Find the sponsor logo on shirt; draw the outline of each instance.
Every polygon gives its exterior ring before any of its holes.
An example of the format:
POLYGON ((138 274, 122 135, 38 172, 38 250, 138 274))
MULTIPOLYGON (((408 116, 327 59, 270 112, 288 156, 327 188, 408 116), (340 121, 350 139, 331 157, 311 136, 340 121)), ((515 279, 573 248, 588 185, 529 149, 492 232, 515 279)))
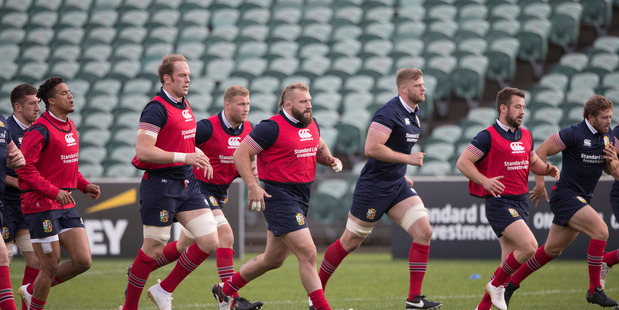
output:
POLYGON ((71 146, 76 145, 76 140, 73 136, 73 133, 67 133, 64 138, 67 143, 67 146, 71 146))
POLYGON ((317 151, 317 147, 312 147, 308 148, 300 149, 295 149, 295 151, 294 151, 297 156, 297 158, 305 157, 309 157, 316 156, 317 151))
POLYGON ((409 118, 405 118, 404 120, 406 125, 410 125, 411 123, 409 118))
POLYGON ((5 134, 4 132, 0 134, 0 143, 6 143, 6 132, 5 134))
POLYGON ((60 158, 63 164, 67 164, 77 162, 79 157, 79 152, 77 152, 72 154, 66 155, 61 155, 60 158))
POLYGON ((406 142, 417 142, 419 138, 419 134, 407 133, 406 134, 406 138, 407 138, 406 142))
POLYGON ((591 147, 592 143, 591 145, 591 140, 589 139, 584 139, 583 144, 584 146, 591 147))
POLYGON ((299 137, 301 138, 300 141, 304 141, 313 140, 312 136, 309 129, 300 129, 298 132, 299 137))
POLYGON ((184 139, 191 139, 195 137, 196 130, 195 126, 194 128, 187 130, 183 130, 181 133, 184 139))
POLYGON ((211 196, 210 195, 209 200, 212 206, 218 206, 217 198, 216 200, 214 197, 215 196, 211 196))
POLYGON ((586 199, 585 199, 580 196, 575 197, 581 202, 583 203, 587 203, 586 199))
POLYGON ((185 122, 193 121, 193 118, 190 112, 188 111, 190 110, 183 110, 182 112, 182 116, 185 118, 185 122))
POLYGON ((512 154, 520 154, 524 153, 525 149, 521 142, 512 142, 511 141, 510 146, 512 150, 512 154))
POLYGON ((522 160, 520 161, 508 161, 504 162, 504 166, 508 171, 513 170, 520 170, 527 169, 529 166, 529 161, 527 160, 522 160))
POLYGON ((239 137, 230 137, 228 140, 228 148, 231 149, 235 149, 239 147, 241 140, 241 138, 239 137))
POLYGON ((8 227, 4 226, 2 228, 2 236, 4 240, 5 238, 5 240, 9 238, 9 231, 8 227))

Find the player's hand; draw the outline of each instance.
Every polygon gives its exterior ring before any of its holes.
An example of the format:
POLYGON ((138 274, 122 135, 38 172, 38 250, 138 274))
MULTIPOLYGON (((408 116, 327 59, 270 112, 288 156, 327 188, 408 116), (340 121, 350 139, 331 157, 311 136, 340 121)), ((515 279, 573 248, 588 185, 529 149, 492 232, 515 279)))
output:
POLYGON ((210 180, 213 176, 213 169, 211 165, 208 157, 201 151, 194 153, 186 153, 185 164, 195 166, 199 169, 204 169, 204 173, 203 176, 210 180))
POLYGON ((100 188, 99 186, 91 183, 86 186, 84 192, 90 194, 91 198, 91 199, 95 200, 99 198, 101 193, 100 188))
POLYGON ((414 183, 409 177, 405 175, 404 177, 406 182, 407 182, 410 187, 413 187, 414 183))
POLYGON ((417 166, 423 166, 423 160, 426 154, 427 153, 419 152, 415 152, 410 155, 411 160, 409 163, 410 165, 417 166))
POLYGON ((330 165, 333 171, 337 173, 341 172, 343 168, 343 166, 341 160, 335 157, 332 156, 328 158, 328 162, 330 162, 330 165))
POLYGON ((270 198, 271 196, 261 187, 257 184, 248 187, 248 195, 249 199, 248 208, 252 211, 260 212, 260 211, 265 209, 265 204, 264 197, 270 198))
POLYGON ((618 160, 616 151, 614 147, 605 147, 603 151, 604 151, 604 156, 602 157, 608 161, 618 160))
POLYGON ((553 177, 557 180, 559 180, 560 172, 557 166, 551 165, 548 163, 546 163, 546 174, 553 177))
POLYGON ((56 199, 57 201, 61 203, 61 205, 65 205, 71 203, 73 203, 75 206, 75 201, 70 192, 65 190, 60 189, 58 193, 56 199))
POLYGON ((534 202, 535 202, 535 207, 539 207, 538 206, 543 197, 549 203, 549 199, 544 185, 536 185, 533 190, 532 190, 528 193, 530 194, 529 199, 534 202))
POLYGON ((499 180, 503 178, 503 176, 496 176, 498 177, 488 178, 481 184, 484 188, 484 189, 489 192, 494 196, 492 197, 497 197, 497 195, 501 195, 505 188, 504 184, 499 181, 499 180))
POLYGON ((26 164, 24 156, 18 148, 14 148, 10 153, 9 151, 7 155, 10 161, 10 162, 9 166, 14 169, 20 168, 24 166, 26 164))

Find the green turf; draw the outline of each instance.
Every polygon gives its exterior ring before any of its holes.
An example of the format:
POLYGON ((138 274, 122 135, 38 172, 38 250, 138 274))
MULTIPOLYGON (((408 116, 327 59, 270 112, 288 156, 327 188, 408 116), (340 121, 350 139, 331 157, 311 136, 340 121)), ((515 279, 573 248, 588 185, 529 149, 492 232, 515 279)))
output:
MULTIPOLYGON (((333 309, 403 309, 408 290, 408 263, 404 260, 391 260, 389 253, 354 253, 347 258, 333 276, 327 288, 326 295, 333 309)), ((598 306, 588 304, 584 297, 588 286, 586 261, 557 260, 551 263, 524 281, 521 288, 514 295, 509 310, 528 309, 542 310, 547 309, 602 309, 598 306)), ((123 290, 127 281, 125 270, 130 260, 94 259, 92 269, 79 277, 52 289, 45 309, 117 309, 124 301, 123 290)), ((498 264, 499 260, 430 260, 423 289, 428 299, 443 302, 443 309, 475 309, 482 296, 485 283, 498 264), (481 274, 481 279, 473 280, 469 278, 473 274, 481 274)), ((241 295, 251 300, 261 300, 265 303, 264 310, 290 310, 307 309, 307 297, 299 279, 296 258, 292 254, 283 266, 253 281, 241 290, 241 295)), ((214 259, 209 259, 180 285, 174 294, 173 309, 218 309, 210 293, 211 286, 218 281, 214 259)), ((24 267, 23 260, 15 259, 11 268, 14 292, 18 288, 24 267)), ((608 296, 619 298, 619 271, 616 275, 611 272, 607 284, 608 296)), ((164 278, 172 267, 168 266, 152 273, 146 287, 153 285, 157 278, 164 278)), ((142 297, 140 309, 156 309, 148 299, 142 297)), ((254 255, 248 254, 245 259, 251 259, 254 255)))

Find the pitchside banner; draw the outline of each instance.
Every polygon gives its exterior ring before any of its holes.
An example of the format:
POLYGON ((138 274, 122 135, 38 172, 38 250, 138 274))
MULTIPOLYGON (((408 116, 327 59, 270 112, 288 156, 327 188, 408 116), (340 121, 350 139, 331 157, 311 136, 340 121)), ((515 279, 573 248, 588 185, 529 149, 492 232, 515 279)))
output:
MULTIPOLYGON (((429 211, 429 217, 434 231, 430 256, 436 258, 498 258, 500 251, 498 241, 484 215, 484 200, 469 195, 467 181, 464 177, 438 178, 416 178, 414 187, 420 195, 429 211)), ((89 196, 75 191, 73 194, 87 231, 93 256, 134 258, 141 246, 143 237, 139 209, 139 178, 123 182, 102 180, 91 180, 101 186, 102 194, 99 200, 91 200, 89 196)), ((253 239, 266 237, 265 228, 261 214, 246 211, 246 196, 244 185, 240 180, 236 180, 230 188, 228 202, 224 210, 235 235, 235 242, 234 246, 237 257, 242 257, 244 253, 246 223, 251 226, 247 228, 253 239)), ((619 247, 619 224, 612 213, 609 201, 609 193, 612 181, 606 177, 597 185, 592 204, 609 227, 610 235, 607 249, 612 250, 619 247)), ((530 218, 529 225, 541 246, 545 241, 553 216, 544 200, 537 209, 530 203, 530 218)), ((398 225, 391 225, 391 240, 380 240, 380 243, 392 243, 392 254, 394 258, 408 258, 411 239, 398 225)), ((311 228, 315 240, 329 243, 335 241, 322 236, 331 228, 343 231, 345 220, 335 224, 312 221, 311 228), (342 227, 329 227, 333 225, 342 227)), ((562 257, 584 259, 589 240, 588 236, 579 236, 572 245, 565 250, 562 257)), ((389 229, 390 222, 381 221, 374 230, 389 229)), ((175 224, 172 231, 172 239, 177 239, 180 232, 179 225, 175 224)), ((549 180, 545 183, 549 192, 554 182, 549 180)), ((533 189, 533 181, 528 186, 533 189)))
MULTIPOLYGON (((434 258, 490 258, 497 259, 500 255, 500 247, 497 239, 485 216, 485 200, 468 195, 468 181, 461 176, 448 179, 432 180, 415 180, 414 188, 423 200, 428 212, 433 231, 430 254, 434 258)), ((619 248, 619 225, 610 207, 609 196, 612 180, 604 177, 596 187, 591 205, 597 210, 609 228, 609 238, 606 250, 613 250, 619 248)), ((529 225, 540 246, 545 242, 553 217, 548 202, 544 201, 536 208, 529 200, 529 225)), ((391 232, 392 252, 393 258, 408 258, 409 251, 412 240, 404 230, 396 225, 392 225, 391 232)), ((590 238, 580 233, 576 240, 567 248, 563 252, 561 257, 575 259, 586 259, 586 254, 590 238)), ((545 183, 548 194, 554 183, 554 179, 547 178, 545 183)), ((534 181, 529 181, 529 189, 534 188, 534 181)))

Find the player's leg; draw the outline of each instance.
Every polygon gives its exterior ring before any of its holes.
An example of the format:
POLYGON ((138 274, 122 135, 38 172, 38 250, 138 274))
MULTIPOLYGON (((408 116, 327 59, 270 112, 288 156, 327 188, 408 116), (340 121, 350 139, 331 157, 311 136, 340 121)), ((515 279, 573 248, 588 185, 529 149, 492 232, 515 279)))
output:
POLYGON ((143 225, 143 244, 131 266, 128 276, 128 283, 126 292, 126 299, 122 310, 137 310, 141 294, 150 274, 157 262, 157 261, 170 237, 171 226, 157 226, 143 225))
POLYGON ((9 257, 7 248, 4 242, 0 242, 0 309, 4 310, 6 309, 11 310, 16 309, 13 294, 10 278, 9 271, 9 257))
POLYGON ((233 261, 234 253, 233 247, 234 241, 234 237, 232 229, 224 215, 221 209, 213 209, 212 211, 217 223, 217 230, 219 241, 219 246, 216 251, 217 272, 222 282, 226 282, 234 273, 234 265, 233 261))
POLYGON ((568 223, 570 227, 578 231, 586 234, 591 238, 587 252, 587 259, 589 275, 589 287, 586 298, 591 303, 595 303, 604 306, 611 306, 617 304, 616 301, 606 296, 601 286, 600 277, 604 251, 608 237, 608 227, 595 210, 591 206, 587 205, 574 214, 568 223))
POLYGON ((86 271, 91 267, 92 259, 87 235, 85 229, 81 227, 75 227, 68 230, 62 231, 58 235, 60 244, 67 252, 70 258, 58 266, 58 270, 52 286, 62 283, 86 271))
POLYGON ((169 264, 177 260, 184 251, 188 247, 196 242, 195 241, 189 232, 183 227, 179 235, 179 239, 175 241, 169 243, 165 246, 161 255, 157 261, 157 263, 153 269, 153 271, 159 268, 169 264))
POLYGON ((325 309, 330 309, 329 305, 324 295, 320 279, 316 272, 316 256, 317 258, 316 248, 311 235, 309 228, 304 228, 299 230, 291 232, 283 236, 284 241, 286 245, 297 257, 299 264, 299 269, 301 281, 309 296, 314 308, 318 310, 325 309))
POLYGON ((30 308, 43 309, 45 305, 53 280, 58 271, 58 264, 61 254, 60 245, 57 235, 53 236, 32 240, 34 250, 40 262, 40 269, 31 292, 29 288, 22 286, 18 293, 30 308))
POLYGON ((272 231, 268 229, 267 234, 266 248, 264 252, 243 264, 236 273, 232 275, 228 281, 224 283, 215 284, 211 290, 219 305, 219 309, 229 309, 230 303, 233 295, 251 281, 271 270, 281 267, 291 252, 286 245, 282 237, 275 237, 272 231))
MULTIPOLYGON (((609 252, 604 253, 604 255, 600 277, 600 284, 603 290, 604 289, 607 276, 611 269, 615 264, 619 263, 619 248, 609 252)), ((615 190, 615 182, 611 191, 610 197, 610 201, 613 212, 615 219, 619 221, 619 191, 615 190)))

